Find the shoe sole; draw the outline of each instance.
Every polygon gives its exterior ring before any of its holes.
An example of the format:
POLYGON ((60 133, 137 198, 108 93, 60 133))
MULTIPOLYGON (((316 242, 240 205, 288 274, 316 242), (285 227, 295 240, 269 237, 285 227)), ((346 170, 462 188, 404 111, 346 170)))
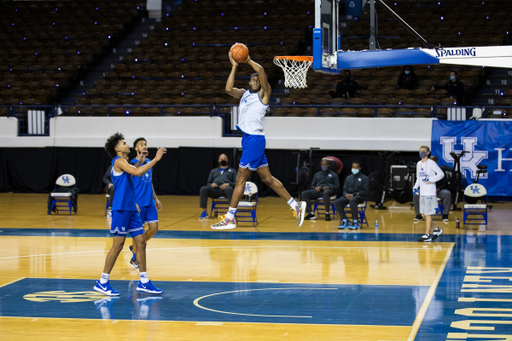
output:
POLYGON ((299 223, 298 221, 298 227, 301 227, 304 221, 305 215, 306 205, 307 207, 306 202, 302 201, 299 203, 301 206, 300 210, 301 212, 301 218, 299 223))
POLYGON ((236 227, 236 225, 232 224, 228 224, 230 225, 222 226, 214 227, 212 224, 211 229, 218 230, 224 230, 235 229, 236 227))
POLYGON ((443 230, 439 230, 441 231, 439 233, 433 232, 434 235, 438 236, 438 237, 442 234, 443 230))
POLYGON ((100 288, 98 288, 95 286, 94 285, 93 289, 98 292, 99 292, 108 296, 118 296, 121 294, 119 293, 109 293, 105 291, 100 288))
POLYGON ((159 291, 154 291, 147 289, 145 289, 137 287, 137 291, 153 294, 159 294, 163 293, 163 290, 159 291))

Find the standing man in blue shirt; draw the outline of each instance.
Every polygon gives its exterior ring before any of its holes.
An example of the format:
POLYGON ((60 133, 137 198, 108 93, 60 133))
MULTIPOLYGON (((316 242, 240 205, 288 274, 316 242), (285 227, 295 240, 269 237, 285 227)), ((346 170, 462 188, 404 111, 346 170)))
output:
POLYGON ((112 219, 110 232, 113 234, 113 244, 107 256, 101 278, 96 283, 93 289, 106 295, 113 296, 119 296, 120 292, 113 289, 109 282, 109 277, 117 258, 123 247, 127 234, 130 233, 138 249, 137 256, 140 272, 140 281, 137 287, 138 291, 154 294, 160 294, 164 291, 155 287, 148 278, 146 266, 146 241, 144 237, 144 225, 141 220, 137 209, 135 192, 133 184, 133 177, 142 175, 152 168, 162 157, 166 152, 166 148, 160 148, 152 161, 138 168, 128 163, 126 159, 130 151, 130 146, 126 143, 122 134, 116 133, 108 138, 105 147, 108 154, 113 158, 112 163, 112 170, 111 177, 116 189, 116 199, 112 205, 112 219))
MULTIPOLYGON (((158 231, 158 211, 161 211, 162 205, 157 196, 152 183, 152 167, 149 170, 140 176, 136 176, 133 178, 136 201, 140 211, 140 216, 143 223, 148 225, 148 229, 144 233, 146 241, 152 238, 158 231)), ((148 153, 147 141, 143 137, 139 137, 134 142, 134 148, 137 153, 137 157, 130 162, 137 167, 148 164, 151 160, 146 157, 148 153)), ((136 255, 137 251, 137 245, 133 241, 130 250, 133 254, 130 263, 136 270, 138 267, 136 255)))

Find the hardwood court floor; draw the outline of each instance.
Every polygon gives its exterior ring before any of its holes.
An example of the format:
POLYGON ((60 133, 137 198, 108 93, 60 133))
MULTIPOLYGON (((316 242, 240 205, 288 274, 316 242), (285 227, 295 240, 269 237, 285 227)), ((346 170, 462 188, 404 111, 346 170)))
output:
MULTIPOLYGON (((111 275, 112 285, 122 293, 120 299, 109 299, 91 290, 101 272, 105 257, 111 245, 107 220, 104 216, 105 197, 101 195, 80 195, 78 215, 46 214, 46 195, 2 193, 0 197, 0 238, 3 247, 0 256, 0 340, 66 339, 71 340, 289 340, 447 340, 448 333, 465 332, 451 326, 459 319, 456 310, 475 306, 456 299, 461 296, 474 295, 464 293, 463 282, 472 280, 465 273, 474 267, 500 267, 510 263, 512 240, 509 229, 511 204, 495 204, 490 216, 488 229, 456 229, 454 219, 462 213, 451 214, 451 222, 446 224, 436 218, 444 231, 438 242, 426 245, 415 241, 424 230, 424 223, 413 223, 414 213, 407 205, 386 204, 392 208, 384 211, 366 210, 370 225, 357 232, 338 230, 338 219, 307 221, 299 229, 286 204, 278 198, 261 198, 258 205, 258 227, 246 223, 231 231, 212 231, 209 226, 215 219, 199 220, 198 197, 162 196, 163 209, 159 215, 160 231, 148 244, 148 274, 165 293, 160 296, 146 296, 134 291, 139 275, 129 264, 128 239, 111 275), (380 222, 379 230, 372 227, 376 216, 380 222)), ((511 327, 499 323, 494 325, 497 333, 512 334, 511 327)), ((497 302, 491 309, 501 308, 497 302)))

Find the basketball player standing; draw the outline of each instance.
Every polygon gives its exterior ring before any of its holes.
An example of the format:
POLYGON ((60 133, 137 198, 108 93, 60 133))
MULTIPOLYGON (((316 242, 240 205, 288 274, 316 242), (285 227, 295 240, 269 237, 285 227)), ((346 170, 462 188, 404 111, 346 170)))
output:
POLYGON ((236 180, 236 184, 228 212, 217 224, 210 225, 212 229, 220 230, 236 228, 235 215, 238 204, 245 190, 246 182, 252 171, 256 171, 264 183, 286 200, 298 222, 298 227, 302 225, 304 219, 306 202, 296 202, 287 191, 279 180, 271 175, 265 153, 266 142, 263 127, 263 119, 269 104, 271 90, 264 68, 255 62, 248 56, 246 62, 257 72, 251 75, 249 83, 249 90, 234 88, 235 76, 238 64, 229 52, 229 59, 232 65, 232 69, 227 81, 225 89, 228 94, 236 98, 240 98, 239 117, 237 128, 243 132, 242 145, 243 151, 236 180))

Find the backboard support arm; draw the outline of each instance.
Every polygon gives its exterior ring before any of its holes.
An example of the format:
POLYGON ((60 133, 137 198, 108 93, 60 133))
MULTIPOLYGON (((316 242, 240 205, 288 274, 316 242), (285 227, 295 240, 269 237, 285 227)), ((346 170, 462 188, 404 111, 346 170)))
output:
MULTIPOLYGON (((429 48, 434 48, 439 47, 428 42, 395 12, 386 4, 381 0, 370 0, 370 10, 374 1, 396 20, 411 34, 419 41, 421 42, 424 47, 429 48)), ((371 28, 371 32, 373 33, 373 37, 375 37, 375 25, 374 14, 376 13, 371 13, 371 28), (372 24, 373 21, 373 26, 372 24)), ((370 50, 371 48, 371 37, 370 39, 370 50)))

